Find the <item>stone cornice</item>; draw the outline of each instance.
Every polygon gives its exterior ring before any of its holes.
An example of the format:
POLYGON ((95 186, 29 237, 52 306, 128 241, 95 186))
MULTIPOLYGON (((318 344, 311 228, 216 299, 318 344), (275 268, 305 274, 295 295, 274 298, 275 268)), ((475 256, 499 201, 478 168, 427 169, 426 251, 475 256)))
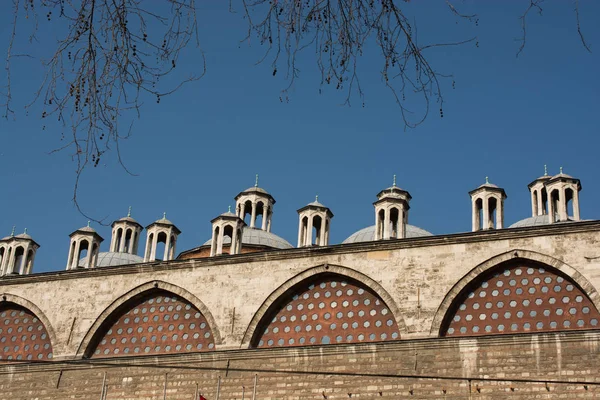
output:
POLYGON ((7 276, 0 278, 0 286, 6 286, 20 284, 116 275, 156 272, 179 269, 188 269, 254 262, 263 262, 344 254, 358 253, 376 251, 388 251, 422 247, 475 243, 525 238, 575 234, 579 233, 600 232, 600 220, 538 226, 440 235, 424 237, 344 244, 340 244, 323 247, 311 247, 264 251, 260 252, 195 259, 164 261, 130 265, 89 269, 50 272, 26 275, 7 276))

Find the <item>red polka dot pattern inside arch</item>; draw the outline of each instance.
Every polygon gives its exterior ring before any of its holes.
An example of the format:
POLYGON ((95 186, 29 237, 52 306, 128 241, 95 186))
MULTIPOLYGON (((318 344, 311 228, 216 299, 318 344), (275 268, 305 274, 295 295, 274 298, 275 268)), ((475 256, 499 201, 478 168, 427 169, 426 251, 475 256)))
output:
POLYGON ((588 297, 575 282, 555 269, 535 264, 521 263, 496 270, 490 274, 486 274, 472 284, 460 295, 451 308, 442 332, 442 336, 470 336, 591 329, 597 328, 600 320, 600 315, 588 297))
POLYGON ((51 360, 53 356, 53 351, 49 336, 46 328, 36 315, 29 310, 16 304, 11 303, 0 306, 0 360, 44 361, 51 360))
POLYGON ((180 353, 207 351, 214 350, 214 341, 212 332, 205 318, 200 311, 189 302, 172 293, 165 291, 155 291, 137 300, 114 318, 103 337, 99 339, 96 348, 92 351, 91 358, 99 358, 180 353))
POLYGON ((386 304, 372 291, 361 284, 338 276, 325 276, 317 280, 300 284, 280 302, 281 306, 270 314, 262 325, 260 337, 254 340, 254 347, 263 348, 348 343, 374 342, 400 339, 398 324, 386 304))

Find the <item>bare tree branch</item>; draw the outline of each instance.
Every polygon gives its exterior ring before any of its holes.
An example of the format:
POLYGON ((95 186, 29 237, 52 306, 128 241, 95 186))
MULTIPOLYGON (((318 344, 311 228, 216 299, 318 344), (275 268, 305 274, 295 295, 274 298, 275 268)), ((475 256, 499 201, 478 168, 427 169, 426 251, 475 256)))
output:
POLYGON ((591 50, 586 41, 581 29, 579 14, 579 0, 575 0, 575 5, 574 10, 576 18, 577 31, 580 38, 582 44, 587 51, 591 53, 591 50))
MULTIPOLYGON (((176 71, 181 52, 194 42, 199 47, 195 0, 13 0, 13 18, 5 66, 7 79, 2 106, 4 117, 13 116, 13 59, 32 55, 14 50, 22 27, 29 28, 28 42, 39 44, 47 32, 57 32, 51 39, 58 39, 48 58, 39 57, 45 72, 31 102, 26 107, 26 112, 35 110, 34 106, 43 106, 40 117, 58 122, 64 143, 50 153, 69 151, 76 166, 73 202, 83 215, 77 196, 81 174, 90 166, 97 166, 110 150, 116 151, 116 159, 126 172, 133 175, 125 165, 120 149, 120 141, 131 136, 132 124, 122 133, 119 127, 127 116, 139 117, 143 100, 150 98, 159 103, 162 97, 176 92, 182 85, 201 78, 206 72, 206 62, 201 49, 202 64, 194 76, 182 77, 168 88, 163 86, 164 78, 176 71)), ((256 38, 266 48, 257 63, 270 63, 273 76, 283 73, 287 82, 280 95, 280 101, 286 101, 300 74, 299 59, 303 54, 314 52, 320 76, 319 92, 328 87, 345 92, 344 104, 350 105, 356 95, 364 106, 365 97, 359 76, 360 60, 366 49, 377 50, 382 82, 390 91, 399 108, 404 128, 414 128, 423 122, 429 113, 432 101, 439 105, 439 115, 443 117, 443 98, 440 80, 453 76, 434 69, 425 53, 440 47, 464 45, 473 42, 478 46, 477 38, 437 43, 419 43, 417 24, 405 13, 407 0, 235 0, 248 24, 245 42, 256 38)), ((527 19, 532 11, 542 13, 542 0, 531 0, 520 18, 522 34, 517 56, 525 49, 527 36, 527 19)), ((478 15, 461 13, 452 0, 445 1, 452 16, 478 25, 478 15)), ((573 0, 577 31, 585 50, 591 51, 580 26, 579 1, 573 0)), ((235 13, 234 0, 229 1, 229 11, 235 13)))
MULTIPOLYGON (((287 100, 288 93, 299 74, 296 62, 302 51, 310 48, 314 50, 321 75, 321 88, 330 85, 337 89, 347 91, 345 104, 349 104, 352 96, 357 94, 362 101, 365 96, 358 76, 358 62, 367 44, 373 41, 381 53, 381 74, 383 82, 390 90, 400 109, 405 128, 413 128, 423 122, 429 111, 429 100, 434 99, 440 106, 441 116, 443 100, 439 79, 442 75, 435 72, 423 54, 423 50, 432 47, 455 45, 460 43, 440 43, 421 46, 417 43, 416 28, 405 15, 397 1, 387 0, 241 0, 244 14, 248 22, 247 40, 256 35, 261 44, 266 45, 266 52, 259 62, 270 59, 274 75, 284 66, 288 86, 282 91, 281 100, 287 100), (420 95, 427 106, 417 114, 407 108, 406 96, 420 95)), ((448 1, 448 6, 454 15, 472 21, 476 19, 477 15, 463 15, 448 1)), ((468 43, 475 38, 459 42, 468 43)))
POLYGON ((516 54, 517 58, 521 53, 525 47, 527 34, 526 27, 526 19, 529 13, 533 10, 537 10, 540 16, 542 15, 542 9, 540 5, 544 0, 530 0, 529 4, 527 8, 524 13, 520 16, 522 32, 522 36, 519 40, 521 44, 516 54))
MULTIPOLYGON (((527 32, 526 27, 526 20, 529 14, 532 10, 537 12, 541 17, 543 10, 541 7, 541 3, 545 0, 530 0, 527 8, 524 12, 519 18, 521 22, 522 37, 518 39, 521 43, 521 44, 516 54, 517 58, 520 55, 525 47, 526 43, 527 32)), ((587 51, 591 53, 591 49, 586 41, 581 28, 580 21, 579 4, 579 0, 574 0, 574 12, 576 19, 576 26, 578 35, 582 44, 587 51)))
POLYGON ((7 56, 7 68, 8 81, 6 92, 5 117, 12 113, 11 79, 10 72, 18 24, 29 25, 31 30, 30 41, 37 41, 36 35, 40 30, 39 16, 44 15, 49 24, 58 24, 57 31, 67 31, 58 37, 56 49, 49 59, 41 61, 46 72, 39 87, 27 109, 39 103, 43 104, 42 119, 55 119, 71 134, 67 144, 55 150, 69 150, 76 163, 76 179, 73 200, 78 209, 77 190, 80 176, 88 166, 98 166, 104 154, 112 148, 116 148, 118 161, 128 173, 118 150, 120 140, 127 138, 131 131, 121 134, 118 120, 131 111, 138 117, 143 96, 150 96, 160 102, 161 98, 174 92, 184 84, 199 79, 206 71, 205 60, 196 75, 184 78, 172 88, 163 88, 160 80, 175 70, 180 53, 193 40, 198 44, 195 0, 166 0, 159 6, 143 0, 13 0, 14 18, 7 56))

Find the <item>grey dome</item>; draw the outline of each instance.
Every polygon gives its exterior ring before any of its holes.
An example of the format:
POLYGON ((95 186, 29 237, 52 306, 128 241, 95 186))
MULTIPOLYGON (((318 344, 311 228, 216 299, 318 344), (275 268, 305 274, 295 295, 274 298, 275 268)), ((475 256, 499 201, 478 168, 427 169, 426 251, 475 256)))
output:
POLYGON ((139 224, 135 219, 129 216, 127 216, 119 219, 118 221, 130 222, 132 223, 139 224))
POLYGON ((552 179, 562 178, 571 179, 576 179, 571 176, 562 172, 559 173, 559 174, 552 176, 552 179))
POLYGON ((250 187, 245 190, 241 193, 251 192, 255 192, 264 194, 268 194, 268 193, 265 189, 255 186, 251 186, 253 187, 250 187))
MULTIPOLYGON (((98 254, 97 268, 98 267, 116 266, 123 265, 136 264, 143 263, 144 259, 140 256, 127 253, 111 252, 102 252, 98 254)), ((85 258, 79 259, 79 266, 85 266, 85 258)))
MULTIPOLYGON (((279 249, 287 249, 294 247, 284 239, 272 233, 260 229, 245 227, 243 227, 242 240, 242 244, 266 246, 279 249)), ((228 237, 224 237, 223 244, 229 244, 232 240, 228 237)), ((211 241, 210 239, 202 245, 211 245, 211 241)))
POLYGON ((6 236, 1 239, 3 241, 13 239, 20 239, 33 240, 31 236, 26 233, 22 233, 22 234, 6 236))
MULTIPOLYGON (((342 244, 373 241, 375 240, 375 224, 366 228, 360 230, 356 232, 343 241, 342 244)), ((415 226, 407 224, 406 227, 406 238, 422 237, 427 236, 433 236, 433 234, 425 230, 415 226)))
POLYGON ((320 202, 316 200, 308 204, 308 206, 312 206, 324 208, 328 208, 320 202))
POLYGON ((498 189, 499 187, 497 185, 487 182, 477 187, 480 188, 491 188, 498 189))
MULTIPOLYGON (((509 228, 529 227, 533 226, 548 225, 550 224, 549 215, 544 215, 526 218, 516 222, 509 226, 509 228)), ((558 221, 555 223, 564 223, 575 222, 570 218, 566 221, 558 221)))
POLYGON ((78 231, 84 232, 97 233, 94 229, 89 226, 85 226, 77 230, 78 231))
POLYGON ((167 225, 174 225, 171 221, 166 218, 166 216, 162 216, 164 217, 160 219, 155 221, 154 223, 162 224, 167 225))

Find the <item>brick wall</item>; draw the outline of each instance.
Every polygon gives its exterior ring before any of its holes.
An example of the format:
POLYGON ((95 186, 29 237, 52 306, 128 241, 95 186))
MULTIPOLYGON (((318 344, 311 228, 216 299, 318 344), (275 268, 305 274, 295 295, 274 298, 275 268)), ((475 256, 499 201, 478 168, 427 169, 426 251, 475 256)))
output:
POLYGON ((139 400, 162 399, 166 381, 166 400, 192 400, 197 386, 207 399, 216 399, 217 385, 220 378, 220 400, 253 399, 254 382, 256 378, 256 399, 359 399, 363 398, 418 399, 557 399, 600 398, 600 331, 551 334, 538 334, 462 339, 421 339, 366 345, 333 345, 321 347, 283 349, 219 351, 212 353, 120 359, 0 366, 0 399, 25 400, 101 399, 102 386, 105 379, 107 400, 139 400))

